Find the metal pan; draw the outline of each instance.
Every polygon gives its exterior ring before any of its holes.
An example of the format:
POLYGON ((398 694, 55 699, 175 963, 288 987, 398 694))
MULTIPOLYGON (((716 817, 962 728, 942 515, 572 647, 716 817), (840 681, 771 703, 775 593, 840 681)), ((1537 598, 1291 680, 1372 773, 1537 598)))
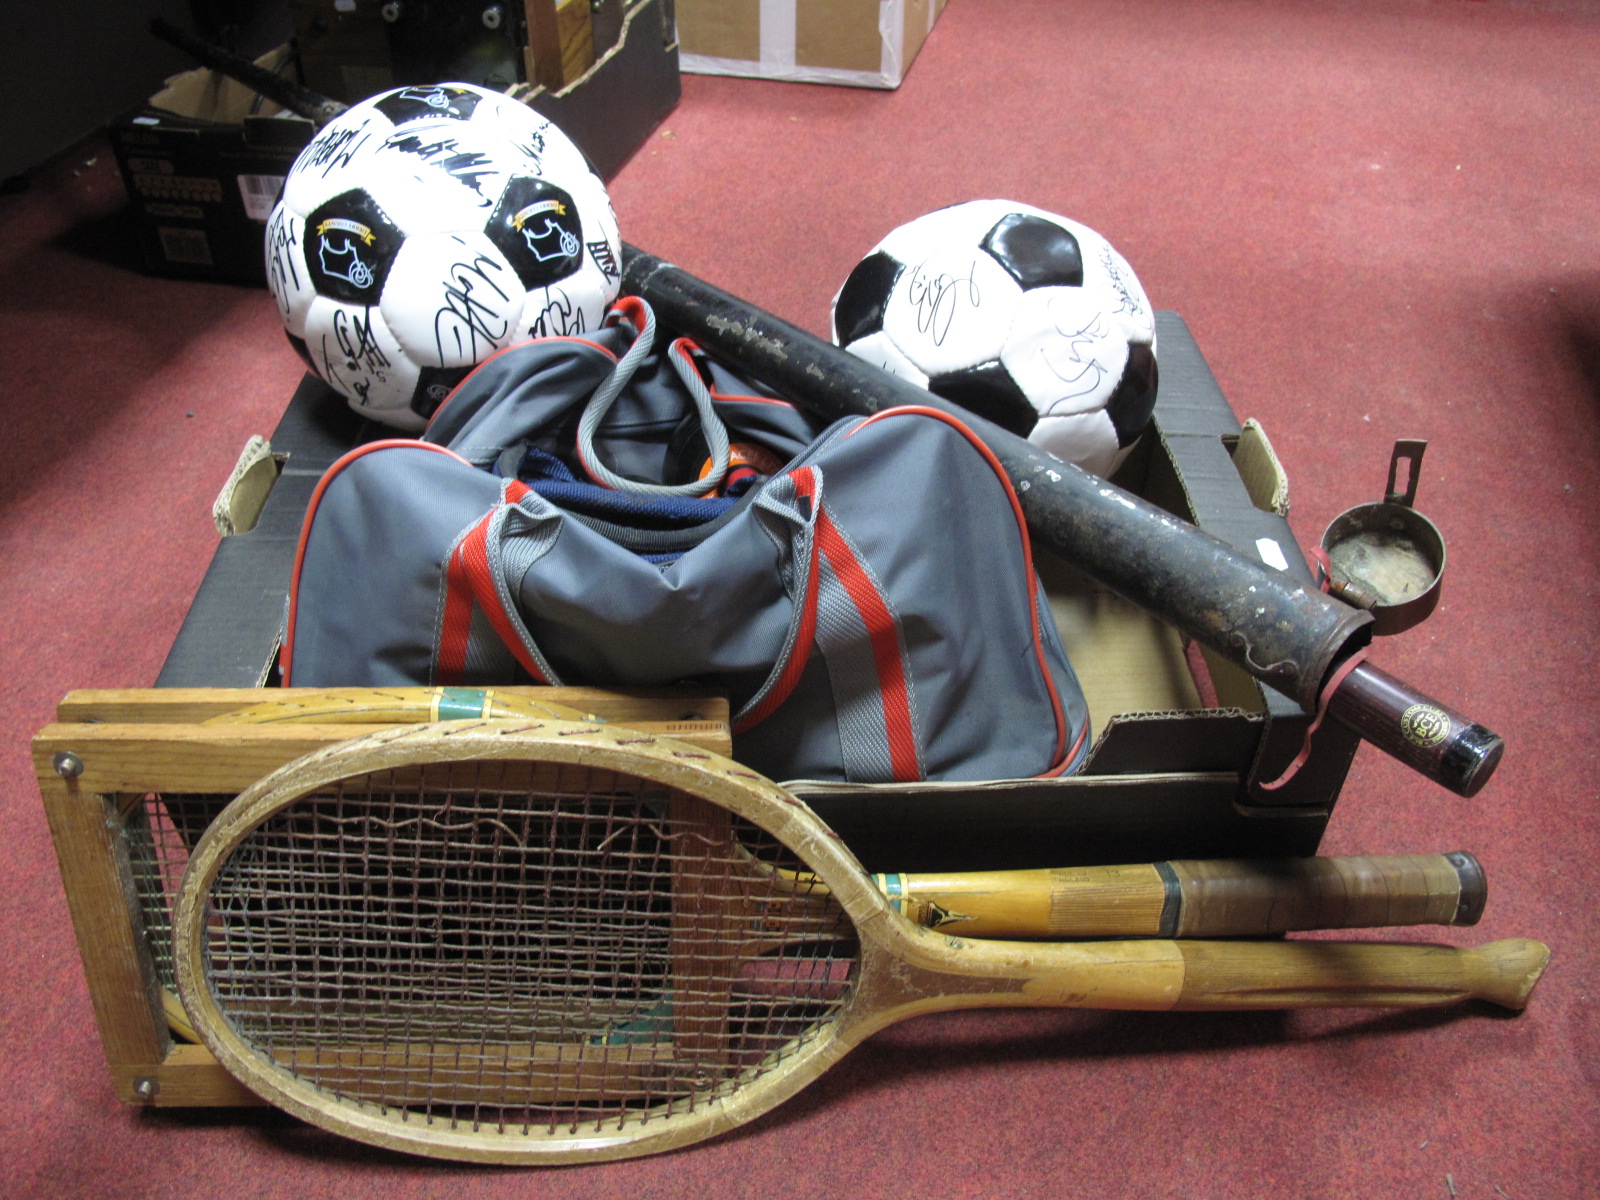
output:
POLYGON ((1372 611, 1376 636, 1403 633, 1426 619, 1437 605, 1446 558, 1444 540, 1435 525, 1413 507, 1426 441, 1404 438, 1394 444, 1384 501, 1353 506, 1332 521, 1323 535, 1321 561, 1329 591, 1346 602, 1372 611), (1403 493, 1395 485, 1402 462, 1409 462, 1409 477, 1403 493))

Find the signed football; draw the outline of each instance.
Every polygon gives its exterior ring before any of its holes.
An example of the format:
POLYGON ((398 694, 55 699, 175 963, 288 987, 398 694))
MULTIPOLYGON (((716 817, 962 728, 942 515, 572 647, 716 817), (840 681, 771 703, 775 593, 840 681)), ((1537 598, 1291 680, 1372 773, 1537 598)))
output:
POLYGON ((265 233, 267 277, 291 343, 314 371, 367 417, 404 431, 419 431, 444 396, 473 366, 504 346, 532 337, 579 333, 597 328, 618 290, 621 251, 617 223, 604 185, 571 139, 534 110, 498 92, 468 84, 450 83, 398 88, 359 102, 322 129, 291 167, 265 233))
POLYGON ((1104 236, 1077 222, 1012 200, 979 200, 931 212, 893 230, 851 272, 832 303, 833 339, 852 353, 995 422, 1083 469, 1108 477, 1120 465, 1151 421, 1158 384, 1154 314, 1134 271, 1104 236))

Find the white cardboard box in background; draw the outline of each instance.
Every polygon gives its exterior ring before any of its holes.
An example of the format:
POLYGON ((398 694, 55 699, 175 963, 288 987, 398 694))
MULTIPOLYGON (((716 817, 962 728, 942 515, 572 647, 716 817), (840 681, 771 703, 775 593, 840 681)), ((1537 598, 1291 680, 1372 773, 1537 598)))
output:
POLYGON ((681 70, 685 72, 881 88, 898 87, 947 0, 676 0, 681 70))

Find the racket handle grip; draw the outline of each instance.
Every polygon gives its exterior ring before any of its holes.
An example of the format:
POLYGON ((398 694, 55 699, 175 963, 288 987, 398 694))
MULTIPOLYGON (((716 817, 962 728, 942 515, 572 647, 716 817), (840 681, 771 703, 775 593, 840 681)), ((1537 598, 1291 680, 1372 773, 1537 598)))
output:
POLYGON ((1431 924, 1454 926, 1471 926, 1481 917, 1487 898, 1486 875, 1477 860, 1465 851, 1436 855, 1304 858, 1245 861, 1175 861, 1165 865, 1181 898, 1170 936, 1181 938, 1261 935, 1293 931, 1431 924))
POLYGON ((1425 1007, 1477 998, 1512 1010, 1523 1010, 1551 955, 1545 944, 1529 939, 1505 939, 1474 948, 1383 943, 1318 941, 1274 942, 1180 942, 1185 972, 1175 1010, 1277 1009, 1338 1006, 1374 1007, 1381 1006, 1425 1007))
POLYGON ((1176 938, 1260 936, 1295 931, 1429 924, 1469 926, 1480 918, 1488 892, 1484 872, 1472 854, 1458 852, 1439 855, 1203 860, 1023 871, 873 876, 893 906, 918 924, 968 938, 1070 938, 1146 936, 1176 938))

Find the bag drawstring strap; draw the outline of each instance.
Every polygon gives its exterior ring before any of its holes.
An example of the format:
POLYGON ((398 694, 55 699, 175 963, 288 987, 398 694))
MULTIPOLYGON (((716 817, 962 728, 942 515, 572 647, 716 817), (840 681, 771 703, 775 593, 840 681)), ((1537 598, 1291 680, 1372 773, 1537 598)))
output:
POLYGON ((628 321, 636 330, 635 340, 607 379, 586 403, 577 432, 577 450, 584 468, 595 481, 616 490, 656 496, 700 496, 719 487, 729 468, 730 448, 726 428, 714 408, 711 394, 689 355, 688 344, 683 338, 673 343, 667 356, 692 398, 711 454, 711 470, 703 477, 677 485, 655 484, 628 479, 610 470, 600 460, 593 441, 607 413, 641 363, 654 350, 655 322, 652 310, 641 300, 630 297, 619 303, 607 316, 607 325, 628 321))

